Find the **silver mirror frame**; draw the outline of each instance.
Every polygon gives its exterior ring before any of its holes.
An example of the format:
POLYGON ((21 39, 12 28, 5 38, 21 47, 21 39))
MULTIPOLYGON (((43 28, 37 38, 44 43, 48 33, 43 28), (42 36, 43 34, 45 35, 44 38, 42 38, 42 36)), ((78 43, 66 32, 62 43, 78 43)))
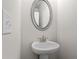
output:
POLYGON ((49 2, 47 1, 49 0, 42 0, 40 1, 44 1, 48 6, 50 13, 50 19, 48 24, 47 25, 47 26, 43 27, 45 28, 42 28, 39 26, 37 24, 34 17, 34 9, 36 5, 36 3, 37 3, 41 0, 35 0, 32 5, 31 10, 31 19, 33 24, 36 28, 37 29, 41 31, 46 31, 44 30, 48 29, 52 21, 53 17, 52 7, 51 6, 49 2))

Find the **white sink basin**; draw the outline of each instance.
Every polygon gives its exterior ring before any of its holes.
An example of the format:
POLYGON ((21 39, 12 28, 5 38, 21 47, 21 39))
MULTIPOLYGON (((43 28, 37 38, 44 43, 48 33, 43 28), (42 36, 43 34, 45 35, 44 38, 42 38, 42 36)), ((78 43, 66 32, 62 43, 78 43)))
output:
POLYGON ((32 43, 32 51, 37 54, 41 54, 39 55, 44 54, 51 54, 57 51, 59 47, 59 44, 55 42, 49 41, 42 42, 36 41, 32 43))

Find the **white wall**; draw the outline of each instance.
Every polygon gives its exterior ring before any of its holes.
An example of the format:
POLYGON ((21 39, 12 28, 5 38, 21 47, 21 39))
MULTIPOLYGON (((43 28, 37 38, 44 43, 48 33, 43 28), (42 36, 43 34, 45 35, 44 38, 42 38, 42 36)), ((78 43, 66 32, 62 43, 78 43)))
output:
MULTIPOLYGON (((37 59, 36 55, 32 53, 31 46, 32 41, 38 40, 38 37, 41 37, 43 33, 43 32, 37 30, 32 23, 31 18, 31 17, 30 13, 32 4, 34 0, 22 0, 22 7, 21 5, 22 9, 21 7, 22 11, 21 13, 22 19, 21 17, 22 22, 21 20, 22 24, 22 31, 21 29, 22 35, 21 33, 22 39, 21 37, 22 41, 20 42, 22 42, 21 51, 21 59, 37 59)), ((56 15, 57 17, 56 12, 57 12, 56 9, 57 8, 56 5, 56 0, 51 1, 53 0, 49 0, 49 1, 51 4, 53 8, 53 15, 54 13, 53 18, 53 22, 49 28, 50 29, 48 29, 45 31, 44 32, 46 36, 46 38, 47 36, 49 40, 57 41, 56 40, 56 17, 57 19, 56 15)), ((50 59, 54 58, 52 57, 54 56, 50 56, 50 59)))
POLYGON ((3 35, 2 44, 2 55, 3 59, 20 59, 20 55, 21 41, 21 35, 20 37, 21 31, 20 32, 21 28, 20 24, 21 26, 21 23, 20 14, 21 16, 20 11, 21 10, 20 7, 21 3, 20 5, 20 0, 3 0, 3 7, 11 17, 11 22, 12 20, 11 25, 12 23, 11 30, 12 28, 11 33, 12 34, 3 35))
POLYGON ((76 2, 78 1, 74 0, 58 0, 58 4, 57 2, 58 6, 57 4, 58 8, 57 11, 58 9, 57 16, 58 14, 57 21, 57 40, 61 46, 60 49, 59 54, 59 58, 57 59, 77 59, 76 56, 77 51, 76 53, 77 49, 76 51, 77 47, 77 44, 76 46, 77 41, 76 43, 77 39, 76 35, 77 33, 76 34, 77 30, 77 26, 76 28, 77 24, 76 26, 77 22, 76 24, 77 18, 77 16, 76 13, 77 15, 76 8, 77 10, 76 5, 77 3, 76 2))

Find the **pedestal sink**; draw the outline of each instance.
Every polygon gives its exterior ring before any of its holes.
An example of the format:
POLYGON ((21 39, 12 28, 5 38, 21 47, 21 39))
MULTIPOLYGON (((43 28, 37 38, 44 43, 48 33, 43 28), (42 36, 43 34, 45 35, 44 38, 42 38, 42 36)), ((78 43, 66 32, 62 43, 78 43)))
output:
POLYGON ((48 55, 53 53, 57 51, 59 47, 59 44, 55 42, 49 41, 42 42, 38 41, 34 41, 32 44, 32 51, 37 54, 40 55, 40 59, 48 59, 48 55))

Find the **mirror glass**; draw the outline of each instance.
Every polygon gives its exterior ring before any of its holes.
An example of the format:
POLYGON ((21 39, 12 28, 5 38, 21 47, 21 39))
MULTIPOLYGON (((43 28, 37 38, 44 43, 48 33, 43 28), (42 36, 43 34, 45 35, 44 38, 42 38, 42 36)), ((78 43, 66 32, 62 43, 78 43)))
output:
POLYGON ((33 23, 37 29, 41 30, 45 30, 45 28, 47 28, 50 22, 51 18, 51 12, 50 8, 51 10, 50 6, 47 1, 41 0, 40 0, 34 4, 32 8, 32 19, 33 23))

